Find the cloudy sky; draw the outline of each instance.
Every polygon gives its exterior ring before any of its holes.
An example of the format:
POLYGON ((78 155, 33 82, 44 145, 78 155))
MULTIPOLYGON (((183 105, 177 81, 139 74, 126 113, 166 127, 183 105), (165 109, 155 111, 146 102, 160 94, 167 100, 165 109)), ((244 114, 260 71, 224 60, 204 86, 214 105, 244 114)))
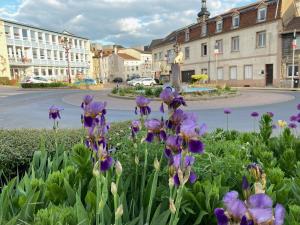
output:
MULTIPOLYGON (((172 31, 186 25, 196 21, 196 16, 201 7, 201 0, 0 0, 0 17, 3 18, 58 31, 66 30, 77 35, 87 37, 93 41, 99 42, 104 44, 113 43, 121 44, 127 46, 145 45, 150 43, 152 39, 163 37, 172 31)), ((217 14, 238 6, 248 4, 257 0, 207 0, 208 7, 213 16, 217 14)))

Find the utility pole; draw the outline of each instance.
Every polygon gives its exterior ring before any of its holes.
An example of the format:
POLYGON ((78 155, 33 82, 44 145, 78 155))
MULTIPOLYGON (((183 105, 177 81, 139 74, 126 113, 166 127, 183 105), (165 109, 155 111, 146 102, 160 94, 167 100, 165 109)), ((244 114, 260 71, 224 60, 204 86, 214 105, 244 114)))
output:
POLYGON ((69 55, 70 51, 72 48, 72 42, 66 37, 62 37, 60 41, 61 44, 64 49, 67 56, 67 64, 68 68, 67 71, 68 81, 71 85, 71 80, 70 65, 70 60, 69 55))
POLYGON ((296 28, 294 31, 293 37, 292 48, 293 52, 292 59, 292 81, 291 88, 294 88, 294 84, 295 68, 295 52, 297 45, 296 28))

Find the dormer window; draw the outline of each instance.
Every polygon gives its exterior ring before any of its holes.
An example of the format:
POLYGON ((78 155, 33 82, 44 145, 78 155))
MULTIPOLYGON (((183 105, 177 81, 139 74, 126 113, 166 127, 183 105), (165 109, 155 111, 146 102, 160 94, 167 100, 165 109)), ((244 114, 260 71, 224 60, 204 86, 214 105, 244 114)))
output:
POLYGON ((190 33, 189 29, 186 29, 185 34, 185 40, 186 42, 190 40, 190 33))
POLYGON ((240 25, 240 16, 238 15, 234 15, 232 18, 232 25, 233 29, 238 28, 240 25))
POLYGON ((207 24, 205 23, 203 23, 201 29, 201 36, 206 36, 207 34, 207 24))
POLYGON ((216 33, 222 32, 223 26, 223 22, 224 21, 220 20, 216 22, 216 33))
POLYGON ((266 21, 267 17, 267 7, 262 7, 258 9, 257 16, 257 21, 260 22, 266 21))

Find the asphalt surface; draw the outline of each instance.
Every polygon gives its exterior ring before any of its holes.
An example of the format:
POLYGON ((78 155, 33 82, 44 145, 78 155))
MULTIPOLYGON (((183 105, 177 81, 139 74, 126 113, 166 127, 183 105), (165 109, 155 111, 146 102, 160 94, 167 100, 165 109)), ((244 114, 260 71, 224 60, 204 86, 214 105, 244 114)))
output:
MULTIPOLYGON (((70 95, 90 93, 90 91, 78 90, 58 90, 26 91, 18 89, 0 87, 0 128, 8 129, 21 128, 52 128, 52 123, 48 118, 48 108, 53 104, 63 108, 62 115, 62 119, 60 122, 60 127, 67 128, 81 128, 80 117, 82 111, 80 107, 64 102, 63 98, 70 95)), ((275 114, 274 121, 281 119, 287 120, 291 115, 297 113, 297 106, 300 102, 300 92, 281 92, 279 93, 294 96, 291 100, 285 102, 246 107, 238 107, 232 108, 232 113, 229 117, 229 128, 241 131, 249 131, 253 130, 253 120, 250 116, 251 112, 256 111, 260 113, 267 112, 272 112, 275 114)), ((226 118, 223 112, 223 108, 215 109, 200 109, 191 111, 198 114, 200 123, 206 123, 210 130, 226 127, 226 118)), ((137 118, 134 113, 134 109, 130 110, 114 109, 109 109, 107 117, 110 122, 123 121, 137 118)), ((161 117, 161 113, 155 111, 151 117, 161 117)), ((109 91, 102 91, 104 96, 109 91)), ((230 104, 226 107, 231 108, 230 104)), ((119 100, 123 102, 127 100, 119 100)), ((268 90, 268 93, 273 92, 268 90)))

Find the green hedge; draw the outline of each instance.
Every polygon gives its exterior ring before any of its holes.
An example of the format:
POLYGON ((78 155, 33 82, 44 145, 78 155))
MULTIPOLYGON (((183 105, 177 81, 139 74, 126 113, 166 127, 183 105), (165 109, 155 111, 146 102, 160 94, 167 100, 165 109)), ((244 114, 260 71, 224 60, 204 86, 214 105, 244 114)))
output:
POLYGON ((56 82, 52 83, 22 83, 21 86, 23 88, 52 88, 62 87, 66 87, 70 86, 66 83, 60 82, 56 82))

